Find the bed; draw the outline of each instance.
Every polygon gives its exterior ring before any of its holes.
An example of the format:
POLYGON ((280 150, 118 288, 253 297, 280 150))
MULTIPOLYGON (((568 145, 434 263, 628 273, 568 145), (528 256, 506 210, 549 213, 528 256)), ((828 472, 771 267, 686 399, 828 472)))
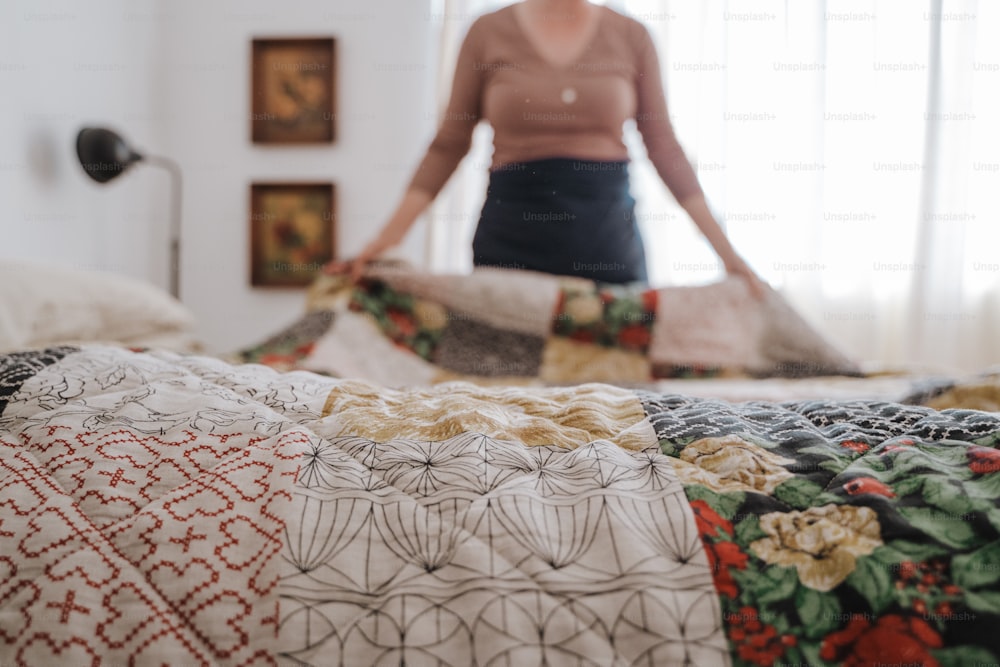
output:
POLYGON ((1000 658, 1000 463, 998 414, 873 401, 730 402, 596 384, 561 387, 487 387, 461 382, 403 389, 156 350, 138 351, 106 346, 65 346, 0 356, 0 663, 6 664, 623 665, 917 664, 948 665, 993 664, 1000 658))

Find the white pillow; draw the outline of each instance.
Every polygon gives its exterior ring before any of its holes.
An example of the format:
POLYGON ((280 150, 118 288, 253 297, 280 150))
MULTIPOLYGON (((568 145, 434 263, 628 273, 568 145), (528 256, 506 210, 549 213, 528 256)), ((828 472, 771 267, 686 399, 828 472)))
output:
POLYGON ((116 274, 75 269, 37 262, 2 260, 0 264, 0 352, 60 344, 95 342, 106 342, 140 346, 164 346, 180 351, 194 351, 198 346, 194 332, 196 319, 186 307, 162 290, 150 284, 116 274))

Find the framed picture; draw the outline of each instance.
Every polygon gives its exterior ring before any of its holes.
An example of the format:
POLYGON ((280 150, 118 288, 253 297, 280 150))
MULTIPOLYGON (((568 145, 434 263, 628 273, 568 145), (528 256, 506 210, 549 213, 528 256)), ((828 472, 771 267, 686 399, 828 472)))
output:
POLYGON ((252 97, 251 134, 253 143, 319 143, 335 141, 335 40, 331 38, 282 38, 278 39, 253 39, 252 44, 252 97))
POLYGON ((266 287, 296 287, 309 285, 321 271, 323 265, 335 257, 335 186, 331 183, 255 183, 251 185, 250 220, 251 285, 266 287))

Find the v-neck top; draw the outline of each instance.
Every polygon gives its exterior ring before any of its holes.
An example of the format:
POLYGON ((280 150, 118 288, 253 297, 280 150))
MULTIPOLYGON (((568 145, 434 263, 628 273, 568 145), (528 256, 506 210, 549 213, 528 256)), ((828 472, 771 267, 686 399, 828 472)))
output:
POLYGON ((409 185, 436 197, 470 147, 473 129, 483 119, 494 128, 492 170, 508 168, 517 163, 550 158, 569 158, 598 161, 628 161, 628 151, 623 138, 624 122, 634 118, 653 165, 678 202, 701 191, 697 178, 674 133, 668 114, 655 47, 648 30, 639 22, 604 6, 598 6, 597 28, 579 57, 564 66, 551 63, 541 56, 520 24, 512 4, 477 18, 470 27, 459 52, 448 106, 435 136, 409 185))

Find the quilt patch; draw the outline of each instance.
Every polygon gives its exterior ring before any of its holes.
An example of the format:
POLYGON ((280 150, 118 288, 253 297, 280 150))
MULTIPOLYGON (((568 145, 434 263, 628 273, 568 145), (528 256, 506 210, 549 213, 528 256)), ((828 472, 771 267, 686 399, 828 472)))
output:
POLYGON ((707 558, 698 540, 693 516, 667 458, 658 452, 644 419, 641 406, 631 392, 602 387, 524 392, 454 385, 417 392, 389 392, 347 382, 332 391, 319 432, 324 438, 299 475, 282 580, 282 652, 307 664, 374 664, 434 663, 439 665, 548 664, 598 665, 673 664, 726 665, 727 659, 707 558))
POLYGON ((261 343, 237 353, 235 361, 243 363, 254 363, 266 365, 281 370, 292 370, 300 366, 313 350, 316 341, 329 331, 336 314, 328 309, 309 313, 285 329, 277 333, 261 343))
MULTIPOLYGON (((9 407, 0 441, 0 657, 3 664, 252 664, 270 662, 278 626, 276 557, 283 545, 285 505, 292 499, 288 489, 310 437, 283 418, 270 421, 286 429, 260 428, 266 403, 289 406, 289 396, 270 395, 260 372, 254 390, 262 402, 248 402, 238 393, 192 375, 189 368, 118 348, 87 351, 50 365, 22 385, 18 403, 9 407)), ((294 392, 294 385, 283 383, 285 392, 294 392)), ((203 377, 211 373, 201 362, 203 377)))
POLYGON ((197 357, 94 346, 53 360, 0 355, 0 367, 29 364, 0 421, 0 664, 347 664, 814 665, 918 664, 954 667, 1000 662, 1000 414, 869 401, 725 402, 588 384, 565 387, 485 387, 462 382, 403 389, 197 357))
POLYGON ((656 319, 658 294, 656 290, 633 286, 611 286, 579 281, 572 281, 563 287, 553 318, 553 333, 578 342, 616 348, 645 355, 648 351, 651 342, 653 326, 656 319))
POLYGON ((435 441, 470 432, 522 443, 526 446, 552 445, 570 447, 596 440, 607 440, 625 449, 642 451, 655 443, 654 433, 644 416, 641 405, 631 391, 604 385, 594 384, 562 389, 557 388, 535 389, 529 395, 519 388, 487 389, 472 384, 457 382, 419 389, 393 390, 355 381, 343 381, 331 390, 324 407, 323 435, 351 434, 383 442, 402 436, 435 441))
POLYGON ((853 664, 902 664, 947 665, 992 664, 1000 655, 1000 643, 993 628, 1000 627, 1000 455, 1000 416, 971 411, 936 412, 930 409, 881 403, 724 404, 719 402, 648 395, 644 401, 664 454, 670 456, 695 514, 719 594, 734 664, 763 666, 781 663, 820 665, 853 664))
POLYGON ((369 315, 384 334, 397 345, 412 352, 424 360, 430 360, 435 356, 435 352, 448 318, 447 310, 437 303, 417 298, 411 294, 394 289, 383 281, 364 280, 353 292, 349 307, 352 311, 369 315))
POLYGON ((75 352, 77 348, 65 346, 33 351, 19 352, 0 356, 0 416, 2 416, 5 408, 11 397, 19 390, 23 383, 32 377, 41 370, 52 364, 56 363, 68 354, 75 352))
POLYGON ((485 323, 455 314, 450 314, 434 358, 437 365, 448 371, 471 376, 500 377, 510 376, 521 377, 538 375, 545 343, 545 338, 515 331, 495 328, 485 323))

